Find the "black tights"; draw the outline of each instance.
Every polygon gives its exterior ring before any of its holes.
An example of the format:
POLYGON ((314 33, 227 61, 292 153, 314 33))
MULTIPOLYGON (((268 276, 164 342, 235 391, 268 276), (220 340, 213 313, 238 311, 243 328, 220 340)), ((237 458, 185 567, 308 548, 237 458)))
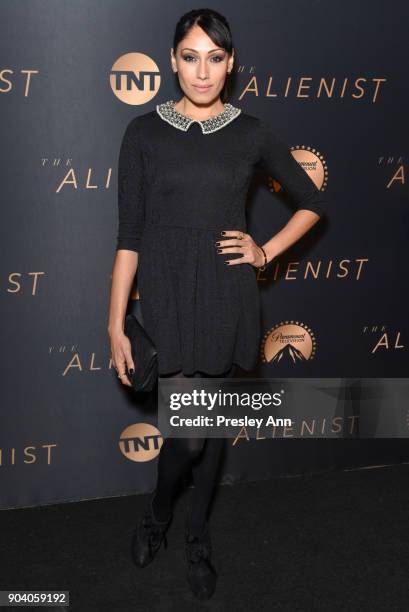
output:
MULTIPOLYGON (((224 445, 224 438, 182 438, 170 437, 165 439, 159 455, 157 484, 152 504, 154 515, 158 521, 167 521, 172 511, 175 491, 180 479, 185 475, 190 467, 192 471, 194 488, 192 498, 189 527, 192 534, 198 535, 202 533, 207 517, 221 456, 224 445)), ((217 376, 204 374, 197 372, 192 376, 199 377, 233 377, 236 369, 234 364, 228 372, 217 376)), ((181 372, 170 375, 163 375, 167 377, 185 377, 181 372)))

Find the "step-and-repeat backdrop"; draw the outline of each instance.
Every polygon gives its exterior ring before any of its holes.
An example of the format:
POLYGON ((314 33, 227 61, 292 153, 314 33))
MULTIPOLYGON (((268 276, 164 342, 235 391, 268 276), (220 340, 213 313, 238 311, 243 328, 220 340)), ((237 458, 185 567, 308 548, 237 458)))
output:
MULTIPOLYGON (((0 508, 7 508, 147 492, 154 487, 159 450, 140 443, 147 425, 156 426, 155 394, 138 397, 120 383, 112 366, 107 328, 109 295, 117 229, 117 162, 123 131, 133 117, 154 109, 157 103, 182 97, 170 64, 170 51, 176 20, 191 7, 182 2, 163 2, 98 0, 17 3, 10 0, 0 3, 0 59, 2 239, 2 379, 0 427, 0 508)), ((408 84, 405 71, 408 7, 402 0, 390 7, 380 0, 343 4, 294 0, 258 1, 249 3, 220 1, 216 8, 230 20, 236 52, 232 104, 268 121, 327 197, 327 214, 312 230, 257 277, 262 301, 262 340, 259 363, 250 377, 339 377, 344 380, 408 376, 407 335, 408 188, 406 179, 408 84)), ((277 439, 272 434, 250 439, 243 429, 228 442, 220 482, 231 483, 339 468, 355 468, 407 461, 409 454, 407 439, 314 439, 308 434, 277 439)), ((261 244, 283 227, 292 213, 279 185, 272 176, 266 184, 256 178, 248 193, 248 232, 261 244)), ((137 277, 128 310, 139 314, 137 277)))

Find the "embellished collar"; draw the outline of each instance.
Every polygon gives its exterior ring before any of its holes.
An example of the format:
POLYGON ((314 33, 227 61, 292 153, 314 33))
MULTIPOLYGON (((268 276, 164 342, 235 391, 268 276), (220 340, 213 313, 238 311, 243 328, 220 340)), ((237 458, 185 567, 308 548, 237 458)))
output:
POLYGON ((192 123, 198 123, 200 126, 204 134, 208 134, 220 129, 232 121, 241 113, 241 109, 232 105, 228 102, 224 104, 224 110, 216 115, 203 120, 199 120, 193 119, 177 111, 175 107, 176 102, 173 100, 169 100, 160 104, 156 105, 157 112, 162 119, 177 128, 186 131, 192 123))

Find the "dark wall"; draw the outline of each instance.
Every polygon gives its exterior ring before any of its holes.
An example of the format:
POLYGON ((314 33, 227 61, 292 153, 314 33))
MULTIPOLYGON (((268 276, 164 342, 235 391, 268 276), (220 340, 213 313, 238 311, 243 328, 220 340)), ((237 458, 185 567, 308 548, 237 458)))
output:
MULTIPOLYGON (((2 231, 2 405, 0 417, 0 507, 5 508, 144 492, 154 487, 156 454, 148 460, 122 451, 127 428, 143 423, 155 423, 155 397, 137 398, 120 384, 111 365, 107 329, 109 292, 117 229, 116 177, 119 148, 124 129, 132 117, 154 109, 158 102, 182 97, 168 60, 174 27, 179 16, 195 6, 182 2, 111 1, 2 2, 0 8, 0 84, 2 231), (113 86, 112 67, 127 53, 143 53, 156 66, 153 91, 146 85, 134 93, 113 86)), ((213 6, 229 19, 237 49, 232 104, 269 121, 281 138, 311 162, 327 198, 327 216, 258 278, 262 299, 263 336, 292 322, 304 330, 313 351, 305 350, 303 362, 260 360, 253 377, 405 377, 408 371, 407 336, 408 187, 405 179, 408 137, 407 2, 395 2, 392 8, 381 1, 330 3, 308 0, 279 0, 272 2, 220 2, 213 6)), ((226 483, 335 468, 363 466, 407 460, 407 440, 266 440, 230 444, 222 477, 226 483)), ((259 244, 266 241, 289 220, 292 210, 276 184, 262 185, 256 177, 248 194, 248 231, 259 244)), ((139 312, 136 291, 129 309, 139 312)))

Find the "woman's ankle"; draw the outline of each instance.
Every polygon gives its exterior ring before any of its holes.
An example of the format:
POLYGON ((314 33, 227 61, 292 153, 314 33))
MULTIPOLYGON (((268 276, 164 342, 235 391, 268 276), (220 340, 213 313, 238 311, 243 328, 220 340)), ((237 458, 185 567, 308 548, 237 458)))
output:
POLYGON ((171 508, 164 508, 158 505, 157 501, 156 490, 152 496, 150 504, 151 504, 151 509, 152 515, 155 521, 159 523, 165 523, 169 521, 171 517, 172 512, 171 508))

